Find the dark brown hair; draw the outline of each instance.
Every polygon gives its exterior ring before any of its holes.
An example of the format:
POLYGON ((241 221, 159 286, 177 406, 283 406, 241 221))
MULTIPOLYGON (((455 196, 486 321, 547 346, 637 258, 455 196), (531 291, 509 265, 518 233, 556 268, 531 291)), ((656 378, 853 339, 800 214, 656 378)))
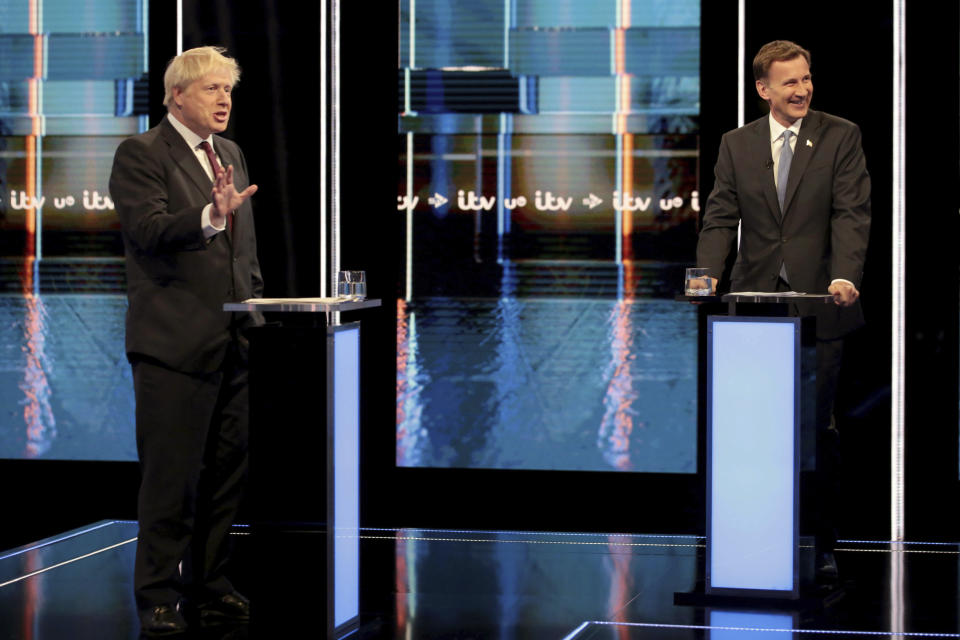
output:
POLYGON ((811 57, 809 51, 790 41, 782 40, 775 40, 764 45, 758 52, 753 61, 753 72, 755 80, 760 80, 767 77, 772 62, 792 60, 799 56, 803 56, 809 66, 811 62, 811 57))

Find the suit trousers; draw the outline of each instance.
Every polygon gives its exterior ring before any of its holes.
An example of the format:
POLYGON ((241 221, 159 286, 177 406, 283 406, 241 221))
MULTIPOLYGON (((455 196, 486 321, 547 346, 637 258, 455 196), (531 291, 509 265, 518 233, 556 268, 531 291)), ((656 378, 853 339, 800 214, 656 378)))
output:
POLYGON ((816 545, 818 551, 832 551, 836 544, 837 532, 841 503, 841 463, 840 434, 833 414, 843 350, 843 338, 832 340, 817 340, 817 393, 816 428, 817 437, 816 450, 816 504, 816 545))
POLYGON ((246 358, 234 340, 220 369, 210 374, 194 374, 175 371, 148 357, 131 357, 136 403, 136 438, 141 471, 141 485, 138 498, 139 535, 134 570, 134 589, 139 609, 148 609, 160 604, 174 604, 182 595, 201 602, 234 590, 224 572, 229 554, 228 534, 240 504, 247 473, 248 417, 248 375, 246 358))
MULTIPOLYGON (((816 340, 816 411, 815 416, 816 438, 816 471, 814 483, 814 499, 812 503, 812 521, 818 551, 831 551, 835 548, 840 511, 841 481, 841 463, 839 433, 834 414, 834 408, 843 353, 843 338, 823 339, 816 340)), ((780 277, 776 287, 776 291, 790 291, 791 286, 780 277)), ((791 304, 791 314, 803 316, 803 311, 791 304)))

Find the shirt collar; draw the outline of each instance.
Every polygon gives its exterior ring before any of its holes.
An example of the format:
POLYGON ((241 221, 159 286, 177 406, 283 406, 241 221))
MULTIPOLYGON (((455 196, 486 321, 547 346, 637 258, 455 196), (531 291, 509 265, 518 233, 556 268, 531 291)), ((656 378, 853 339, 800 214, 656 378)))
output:
POLYGON ((175 116, 168 112, 167 119, 187 143, 190 148, 195 150, 203 141, 207 141, 213 147, 212 134, 206 138, 202 138, 195 133, 190 129, 175 116))
MULTIPOLYGON (((780 138, 787 127, 785 127, 776 120, 771 113, 769 116, 770 132, 770 139, 771 143, 780 138)), ((793 123, 789 128, 795 137, 799 136, 799 132, 802 122, 802 117, 793 123)))

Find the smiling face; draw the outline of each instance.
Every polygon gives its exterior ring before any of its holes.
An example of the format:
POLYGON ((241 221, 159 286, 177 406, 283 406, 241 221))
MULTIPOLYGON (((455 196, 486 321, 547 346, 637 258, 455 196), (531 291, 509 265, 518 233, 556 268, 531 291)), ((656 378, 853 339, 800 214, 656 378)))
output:
POLYGON ((232 77, 227 71, 214 71, 191 83, 185 89, 173 88, 173 103, 171 112, 191 130, 202 138, 206 138, 213 133, 221 133, 227 128, 232 104, 232 77))
POLYGON ((809 66, 804 56, 798 56, 789 60, 772 62, 766 77, 756 81, 756 87, 760 96, 768 102, 774 119, 785 127, 790 127, 799 119, 805 117, 808 111, 812 96, 813 88, 809 66))

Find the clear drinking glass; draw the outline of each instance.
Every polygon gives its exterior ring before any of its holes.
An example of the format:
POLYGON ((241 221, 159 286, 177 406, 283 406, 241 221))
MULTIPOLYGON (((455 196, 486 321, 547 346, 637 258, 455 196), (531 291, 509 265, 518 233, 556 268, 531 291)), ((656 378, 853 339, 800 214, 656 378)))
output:
POLYGON ((686 268, 684 293, 688 296, 708 296, 714 294, 713 290, 712 281, 708 274, 708 269, 704 268, 686 268))
POLYGON ((345 297, 352 300, 364 300, 366 297, 366 284, 365 271, 339 271, 337 292, 339 297, 345 297))

